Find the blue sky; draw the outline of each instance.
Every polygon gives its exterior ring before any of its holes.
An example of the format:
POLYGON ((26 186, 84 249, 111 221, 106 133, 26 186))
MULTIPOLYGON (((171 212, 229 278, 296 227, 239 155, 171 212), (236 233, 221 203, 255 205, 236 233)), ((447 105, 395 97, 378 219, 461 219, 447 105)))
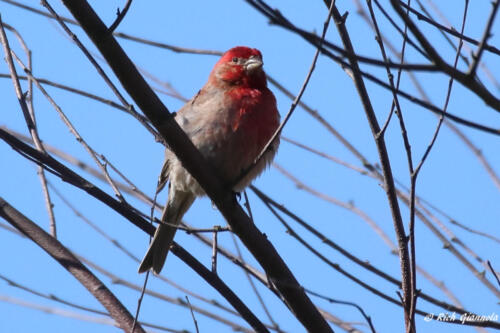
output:
MULTIPOLYGON (((215 2, 190 1, 178 2, 133 2, 129 13, 117 30, 139 37, 183 47, 223 51, 237 45, 248 45, 262 50, 266 72, 295 94, 300 89, 316 50, 296 35, 272 25, 244 1, 225 1, 215 2)), ((447 127, 443 127, 437 141, 418 178, 417 193, 462 224, 500 238, 499 191, 473 154, 447 127)), ((163 159, 163 147, 131 117, 106 105, 51 87, 46 88, 88 143, 111 162, 145 193, 152 196, 163 159)), ((256 186, 358 257, 369 262, 395 277, 400 278, 399 260, 367 223, 351 212, 321 200, 298 188, 275 168, 271 168, 254 182, 256 186)), ((371 316, 377 332, 399 332, 404 327, 402 310, 365 290, 327 266, 293 239, 252 192, 248 192, 256 225, 266 234, 304 287, 329 297, 357 303, 371 316)), ((38 77, 69 85, 115 101, 115 97, 83 55, 54 21, 0 1, 1 20, 17 28, 33 52, 34 73, 38 77)), ((395 237, 390 212, 382 186, 376 181, 282 141, 276 162, 309 186, 328 195, 353 204, 370 216, 394 243, 395 237)), ((361 104, 352 81, 343 69, 326 57, 321 56, 302 100, 316 110, 373 163, 378 163, 376 148, 361 104)), ((34 244, 0 228, 1 275, 41 292, 58 296, 97 309, 101 306, 73 277, 34 244)), ((479 314, 499 313, 498 299, 465 268, 418 219, 416 229, 418 264, 447 286, 467 308, 479 314)), ((118 40, 136 65, 175 87, 183 97, 190 98, 203 85, 217 57, 178 53, 124 40, 118 40)), ((59 240, 73 251, 131 282, 142 286, 144 276, 136 274, 137 264, 75 216, 59 197, 53 193, 59 240)), ((0 196, 47 230, 48 218, 34 165, 0 141, 0 196)), ((49 182, 87 217, 139 258, 147 249, 148 237, 109 208, 49 174, 49 182)), ((119 331, 108 326, 59 316, 1 301, 0 332, 88 332, 119 331)), ((305 111, 298 107, 284 130, 283 135, 362 168, 360 161, 305 111)), ((35 106, 40 135, 43 141, 95 166, 90 157, 70 133, 54 110, 39 92, 35 91, 35 106)), ((420 159, 434 133, 437 118, 427 110, 400 99, 415 161, 420 159)), ((448 109, 453 114, 500 129, 499 115, 464 87, 455 83, 448 109)), ((142 320, 180 330, 195 331, 189 310, 146 296, 141 311, 142 320)), ((271 3, 299 27, 320 33, 327 13, 322 1, 294 1, 271 3)), ((395 287, 361 268, 320 242, 291 220, 286 220, 327 257, 355 276, 397 299, 395 287)), ((380 58, 379 50, 371 30, 357 13, 353 2, 343 2, 338 4, 340 12, 348 11, 347 25, 356 51, 361 55, 380 58)), ((166 277, 197 293, 225 304, 222 298, 175 256, 170 255, 163 273, 166 277)), ((221 256, 218 271, 221 277, 263 321, 269 322, 243 273, 221 256)), ((499 244, 456 227, 437 214, 447 228, 482 258, 500 270, 499 244)), ((408 187, 409 178, 405 151, 397 121, 394 117, 387 130, 386 141, 395 177, 408 187)), ((0 125, 27 134, 26 126, 9 79, 0 78, 2 113, 0 125)), ((194 227, 205 228, 226 224, 207 198, 196 201, 184 219, 194 227)), ((461 130, 479 147, 496 172, 500 172, 497 136, 460 126, 461 130)), ((274 319, 288 332, 302 332, 303 328, 274 295, 257 283, 274 319)), ((480 40, 490 9, 489 1, 475 1, 470 4, 465 33, 480 40)), ((443 106, 448 82, 445 76, 434 73, 416 73, 433 104, 443 106)), ((0 294, 32 303, 77 312, 72 308, 40 298, 0 281, 0 294)), ((393 98, 388 91, 366 82, 380 124, 386 119, 393 98)), ((176 240, 206 265, 210 265, 211 249, 184 232, 177 232, 176 240)), ((364 318, 354 309, 312 297, 318 306, 348 322, 362 322, 364 318)), ((116 284, 100 273, 96 273, 131 311, 135 311, 138 293, 116 284)), ((472 332, 473 328, 426 321, 417 316, 417 328, 423 332, 472 332)), ((421 22, 422 29, 449 63, 454 60, 454 52, 435 30, 421 22)), ((106 24, 110 24, 121 1, 90 2, 106 24)), ((201 332, 231 332, 230 328, 200 314, 196 315, 201 332)), ((150 279, 148 286, 171 297, 185 299, 185 293, 155 279, 150 279)), ((459 30, 463 10, 461 1, 445 11, 447 18, 459 30)), ((486 51, 483 58, 494 77, 500 78, 500 58, 486 51)), ((443 293, 419 275, 418 287, 437 298, 450 302, 443 293)), ((386 21, 377 15, 382 30, 399 50, 401 42, 386 21)), ((246 327, 240 319, 190 297, 191 304, 203 306, 246 327)), ((273 86, 281 115, 288 111, 291 101, 273 86)), ((159 95, 171 112, 179 109, 184 103, 167 95, 159 95)), ((218 242, 233 252, 235 248, 230 233, 222 233, 218 242)), ((81 29, 70 27, 91 51, 96 51, 81 29)), ((407 75, 403 73, 401 89, 417 94, 407 75)), ((422 64, 425 60, 409 47, 407 55, 410 62, 422 64)), ((437 314, 444 311, 422 300, 418 308, 437 314)), ((364 69, 386 80, 385 69, 364 65, 364 69)), ((337 30, 332 24, 326 38, 340 46, 337 30)), ((8 32, 11 47, 26 59, 14 36, 8 32)), ((460 247, 460 251, 480 272, 485 269, 460 247)), ((59 15, 70 16, 62 4, 51 1, 59 15)), ((89 175, 85 176, 112 195, 108 185, 89 175)), ((150 211, 146 205, 131 197, 126 198, 144 212, 150 211)), ((243 256, 251 265, 261 269, 248 252, 243 249, 243 256)), ((481 80, 499 97, 499 93, 480 71, 481 80)), ((494 34, 489 43, 500 48, 500 36, 494 34)), ((400 204, 406 227, 408 222, 408 208, 400 204)), ((8 73, 7 65, 1 61, 0 73, 8 73)), ((486 277, 495 285, 491 273, 487 270, 486 277)), ((162 192, 158 202, 164 202, 166 194, 162 192)), ((39 4, 25 1, 31 5, 44 10, 39 4)), ((499 31, 498 18, 492 30, 499 31)), ((107 72, 117 84, 111 71, 104 65, 107 72)), ((357 326, 363 333, 367 326, 357 326)))

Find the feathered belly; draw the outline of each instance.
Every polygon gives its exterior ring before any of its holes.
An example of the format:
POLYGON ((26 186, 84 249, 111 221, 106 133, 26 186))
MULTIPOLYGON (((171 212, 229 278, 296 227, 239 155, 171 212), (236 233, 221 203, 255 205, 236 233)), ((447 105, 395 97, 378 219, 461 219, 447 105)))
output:
MULTIPOLYGON (((271 163, 279 145, 279 138, 276 139, 273 144, 257 165, 255 165, 243 178, 242 176, 253 163, 275 131, 265 133, 253 131, 249 131, 246 127, 242 126, 235 131, 228 133, 233 130, 229 128, 219 127, 215 130, 207 129, 204 130, 205 134, 214 138, 214 144, 195 144, 219 178, 223 180, 226 186, 232 186, 235 191, 240 192, 247 186, 271 163)), ((170 180, 179 190, 192 192, 198 196, 205 195, 204 191, 194 178, 184 169, 176 157, 171 166, 170 180)))
MULTIPOLYGON (((185 124, 181 123, 195 145, 200 151, 219 178, 223 180, 226 186, 233 186, 234 190, 239 191, 243 189, 269 165, 275 154, 279 144, 279 137, 257 165, 241 179, 241 177, 253 163, 274 133, 279 125, 279 115, 276 111, 273 97, 271 96, 274 108, 270 110, 260 106, 266 96, 261 96, 256 99, 241 98, 242 103, 229 108, 219 108, 218 112, 199 114, 199 117, 193 117, 185 124)), ((193 177, 182 167, 179 161, 175 158, 170 174, 170 180, 180 190, 189 191, 202 196, 204 192, 193 177)))

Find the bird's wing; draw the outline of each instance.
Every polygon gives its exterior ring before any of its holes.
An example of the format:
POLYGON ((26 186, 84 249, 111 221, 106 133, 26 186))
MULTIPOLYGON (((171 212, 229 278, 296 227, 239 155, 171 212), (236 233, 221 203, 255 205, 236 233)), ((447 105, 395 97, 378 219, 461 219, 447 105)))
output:
POLYGON ((170 160, 168 156, 172 154, 169 150, 166 155, 167 155, 164 162, 158 181, 156 192, 157 194, 162 191, 162 190, 165 186, 169 178, 170 166, 170 160))
MULTIPOLYGON (((201 127, 197 118, 199 118, 196 111, 198 103, 198 97, 201 91, 200 91, 180 109, 176 112, 174 117, 179 125, 187 135, 191 138, 199 131, 201 127)), ((158 181, 157 189, 157 193, 162 191, 169 179, 170 168, 172 163, 171 163, 176 157, 174 153, 168 148, 166 148, 165 153, 165 159, 158 181)))
MULTIPOLYGON (((213 102, 222 100, 222 98, 214 98, 217 94, 221 94, 221 91, 216 89, 207 89, 203 88, 190 100, 180 109, 175 113, 175 120, 202 154, 206 157, 213 153, 213 144, 205 139, 207 131, 214 132, 214 126, 207 126, 207 124, 217 123, 221 121, 220 119, 216 120, 210 119, 210 115, 223 118, 219 112, 207 112, 207 110, 222 110, 223 108, 220 102, 213 102)), ((169 174, 174 163, 177 158, 173 152, 167 148, 165 152, 165 160, 158 182, 157 193, 159 193, 165 186, 169 179, 169 174)))
MULTIPOLYGON (((192 141, 196 141, 195 137, 202 132, 211 119, 206 118, 213 114, 217 115, 217 112, 209 112, 221 107, 213 102, 219 100, 216 96, 219 91, 211 89, 202 88, 199 92, 180 109, 176 114, 175 119, 179 125, 192 141)), ((194 142, 196 146, 196 142, 194 142)))

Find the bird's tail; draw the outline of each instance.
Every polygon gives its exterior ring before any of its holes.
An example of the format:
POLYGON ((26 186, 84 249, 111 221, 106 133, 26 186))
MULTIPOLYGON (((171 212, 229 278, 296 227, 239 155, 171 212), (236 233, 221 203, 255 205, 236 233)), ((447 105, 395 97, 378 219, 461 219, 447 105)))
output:
POLYGON ((163 211, 161 221, 169 224, 159 224, 145 256, 144 257, 137 272, 142 273, 152 268, 155 274, 159 274, 163 267, 170 247, 172 245, 175 234, 177 230, 176 226, 179 224, 183 216, 192 204, 195 198, 193 194, 189 192, 183 192, 170 188, 168 201, 163 211))

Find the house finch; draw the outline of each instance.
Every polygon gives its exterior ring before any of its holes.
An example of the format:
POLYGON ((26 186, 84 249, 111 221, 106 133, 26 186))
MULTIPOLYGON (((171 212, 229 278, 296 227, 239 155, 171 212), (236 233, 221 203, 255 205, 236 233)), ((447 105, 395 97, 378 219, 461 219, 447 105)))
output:
MULTIPOLYGON (((279 126, 279 116, 274 95, 267 87, 267 81, 263 66, 262 56, 259 50, 246 47, 235 47, 226 52, 215 65, 204 87, 176 113, 175 119, 212 168, 228 186, 232 185, 234 191, 241 192, 272 160, 280 143, 278 137, 256 166, 242 177, 243 173, 252 164, 279 126)), ((168 198, 160 220, 165 223, 158 226, 148 250, 139 267, 139 273, 144 272, 151 268, 156 275, 161 271, 179 223, 197 196, 204 196, 204 191, 193 177, 184 168, 174 153, 167 149, 165 153, 166 157, 160 177, 158 191, 160 191, 170 179, 168 198)))

